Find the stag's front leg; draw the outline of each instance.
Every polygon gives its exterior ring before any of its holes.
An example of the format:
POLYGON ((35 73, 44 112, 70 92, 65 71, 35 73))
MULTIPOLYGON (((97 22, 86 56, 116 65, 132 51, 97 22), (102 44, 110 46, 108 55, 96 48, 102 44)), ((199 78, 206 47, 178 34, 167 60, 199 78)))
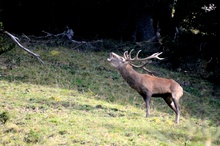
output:
POLYGON ((150 105, 151 95, 146 95, 145 101, 146 105, 146 117, 149 117, 150 115, 150 105))
POLYGON ((145 102, 146 112, 146 117, 149 117, 150 115, 150 102, 152 94, 146 93, 148 94, 145 94, 141 92, 142 93, 139 93, 143 98, 145 102))

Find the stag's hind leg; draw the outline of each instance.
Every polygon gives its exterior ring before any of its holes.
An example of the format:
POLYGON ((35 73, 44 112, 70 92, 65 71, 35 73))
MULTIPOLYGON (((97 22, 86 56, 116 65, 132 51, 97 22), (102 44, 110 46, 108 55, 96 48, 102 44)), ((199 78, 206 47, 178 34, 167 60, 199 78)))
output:
POLYGON ((179 102, 180 101, 176 99, 172 94, 169 94, 163 97, 163 98, 170 108, 175 112, 176 116, 175 122, 178 123, 179 123, 180 111, 179 102))
POLYGON ((180 99, 183 95, 183 88, 181 86, 177 86, 173 91, 171 95, 172 95, 172 99, 174 103, 176 110, 176 123, 178 124, 179 123, 180 115, 180 106, 179 101, 180 99))
POLYGON ((175 122, 178 124, 179 123, 180 115, 180 108, 179 101, 179 97, 174 94, 172 94, 172 98, 176 111, 176 118, 175 122))

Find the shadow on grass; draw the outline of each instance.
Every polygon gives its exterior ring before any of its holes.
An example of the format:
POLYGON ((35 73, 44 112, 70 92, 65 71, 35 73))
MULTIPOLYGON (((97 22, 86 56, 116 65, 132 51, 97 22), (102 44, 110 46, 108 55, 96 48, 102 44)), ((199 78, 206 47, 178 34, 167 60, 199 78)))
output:
MULTIPOLYGON (((71 111, 71 110, 75 110, 89 112, 95 112, 98 110, 104 113, 102 114, 109 117, 123 117, 128 113, 124 113, 126 112, 117 108, 108 108, 103 106, 99 104, 95 105, 84 104, 80 104, 80 103, 69 100, 70 101, 55 101, 52 99, 44 99, 32 98, 27 102, 29 102, 26 106, 25 108, 33 111, 36 109, 41 110, 43 111, 48 109, 48 107, 52 109, 60 109, 65 108, 71 111)), ((139 115, 136 113, 132 113, 132 112, 128 114, 135 116, 133 115, 139 115)))

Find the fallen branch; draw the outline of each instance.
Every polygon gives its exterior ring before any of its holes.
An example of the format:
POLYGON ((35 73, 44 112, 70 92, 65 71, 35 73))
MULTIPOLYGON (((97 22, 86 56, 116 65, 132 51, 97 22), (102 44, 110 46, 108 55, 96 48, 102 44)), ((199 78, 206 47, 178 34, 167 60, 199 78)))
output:
POLYGON ((42 63, 43 64, 45 63, 40 59, 40 55, 37 54, 31 51, 23 46, 19 43, 19 39, 8 32, 7 31, 3 31, 3 33, 4 33, 11 37, 12 40, 18 44, 18 46, 25 50, 25 51, 29 53, 38 59, 38 61, 42 63))
POLYGON ((65 31, 61 33, 57 34, 53 34, 45 31, 41 31, 46 34, 46 37, 53 37, 51 36, 58 37, 60 36, 67 37, 72 43, 76 44, 80 45, 78 46, 85 45, 91 48, 93 48, 95 47, 91 44, 96 43, 102 42, 102 40, 98 40, 89 42, 83 41, 79 41, 73 40, 74 33, 72 29, 67 26, 65 31))

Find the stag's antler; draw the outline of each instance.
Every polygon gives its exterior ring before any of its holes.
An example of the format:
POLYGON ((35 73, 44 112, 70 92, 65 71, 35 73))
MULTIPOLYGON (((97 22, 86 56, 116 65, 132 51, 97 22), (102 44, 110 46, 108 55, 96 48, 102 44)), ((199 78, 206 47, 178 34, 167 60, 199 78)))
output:
POLYGON ((145 58, 138 58, 139 53, 143 50, 139 50, 134 58, 131 57, 131 54, 134 49, 132 49, 128 55, 128 51, 124 52, 124 56, 127 61, 143 61, 148 60, 154 58, 161 60, 165 59, 164 58, 160 58, 159 55, 163 53, 162 52, 158 52, 153 54, 152 55, 145 58))
POLYGON ((132 54, 133 48, 128 55, 128 51, 124 52, 124 56, 125 60, 130 62, 130 66, 131 65, 134 67, 138 68, 142 68, 148 72, 152 72, 144 67, 148 62, 145 62, 144 64, 137 66, 139 65, 135 65, 131 62, 136 61, 144 61, 155 58, 161 60, 165 59, 164 58, 160 58, 159 55, 163 53, 162 52, 158 52, 153 54, 152 55, 145 58, 139 58, 138 56, 141 51, 142 50, 139 50, 134 58, 131 57, 131 52, 132 54))

